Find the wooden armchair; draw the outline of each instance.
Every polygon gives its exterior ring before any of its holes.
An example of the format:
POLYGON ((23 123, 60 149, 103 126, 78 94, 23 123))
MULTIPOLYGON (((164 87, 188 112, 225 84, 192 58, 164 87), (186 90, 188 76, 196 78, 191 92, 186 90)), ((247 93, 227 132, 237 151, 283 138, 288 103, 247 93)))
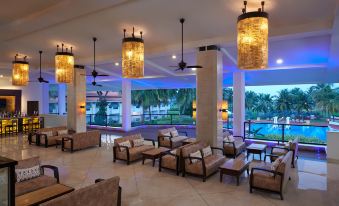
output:
POLYGON ((171 149, 176 148, 182 146, 183 141, 189 138, 187 132, 185 131, 180 131, 175 128, 176 127, 170 127, 172 128, 168 128, 160 130, 159 129, 158 136, 158 141, 159 147, 166 147, 171 149))
POLYGON ((228 141, 227 138, 224 138, 223 144, 224 152, 226 156, 235 158, 239 155, 244 151, 246 150, 246 146, 245 139, 243 136, 233 136, 234 140, 235 141, 228 141))
POLYGON ((271 154, 274 155, 276 155, 271 157, 271 162, 272 162, 277 158, 276 156, 278 156, 285 155, 290 151, 294 152, 293 153, 292 159, 292 163, 291 164, 294 169, 295 167, 295 163, 298 157, 298 152, 299 138, 295 138, 293 141, 288 143, 288 145, 284 144, 281 144, 279 140, 278 143, 278 145, 271 148, 271 154))

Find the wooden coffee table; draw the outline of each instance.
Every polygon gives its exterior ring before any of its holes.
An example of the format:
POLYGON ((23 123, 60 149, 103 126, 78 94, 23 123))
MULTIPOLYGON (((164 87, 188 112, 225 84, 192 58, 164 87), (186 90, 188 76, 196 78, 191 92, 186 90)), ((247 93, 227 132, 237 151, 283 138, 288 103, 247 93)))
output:
POLYGON ((22 195, 15 198, 16 206, 29 206, 38 205, 42 203, 58 197, 71 192, 74 191, 74 188, 61 184, 55 184, 50 186, 22 195))
POLYGON ((220 182, 222 182, 223 176, 224 174, 232 176, 235 176, 237 179, 237 185, 239 185, 239 179, 242 174, 246 169, 249 176, 249 167, 250 163, 244 156, 240 156, 235 159, 231 159, 227 161, 222 165, 219 167, 220 171, 220 182))
POLYGON ((261 158, 262 160, 261 155, 263 152, 266 156, 266 151, 267 145, 263 144, 252 144, 250 145, 246 148, 247 152, 247 160, 249 156, 252 152, 253 156, 253 160, 255 154, 259 154, 260 158, 261 161, 261 158))
POLYGON ((189 138, 183 141, 183 145, 190 144, 195 142, 198 140, 195 138, 189 138))
POLYGON ((163 147, 158 147, 160 148, 155 148, 144 152, 142 153, 143 157, 142 160, 142 164, 144 164, 145 159, 152 159, 153 163, 153 168, 155 165, 155 160, 159 158, 161 153, 169 151, 170 149, 163 147))

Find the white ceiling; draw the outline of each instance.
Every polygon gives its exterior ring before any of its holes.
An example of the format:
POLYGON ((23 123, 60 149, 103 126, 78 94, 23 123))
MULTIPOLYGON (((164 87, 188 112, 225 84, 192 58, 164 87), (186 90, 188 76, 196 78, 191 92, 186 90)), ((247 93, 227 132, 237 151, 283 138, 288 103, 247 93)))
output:
MULTIPOLYGON (((86 65, 89 73, 91 68, 93 56, 92 37, 97 36, 97 55, 99 71, 110 74, 110 77, 98 79, 109 89, 120 89, 121 70, 120 66, 115 66, 113 62, 120 62, 122 31, 124 27, 130 32, 133 26, 144 32, 146 57, 145 70, 146 79, 134 80, 132 85, 136 89, 159 87, 167 88, 174 87, 192 87, 195 83, 194 71, 175 72, 167 66, 175 65, 178 60, 171 59, 172 54, 179 55, 180 41, 180 25, 178 21, 180 17, 186 17, 185 30, 185 58, 188 63, 195 63, 195 51, 197 47, 206 45, 215 44, 222 47, 225 76, 224 84, 231 83, 229 72, 236 71, 236 20, 243 6, 241 0, 102 0, 98 1, 84 0, 12 0, 2 4, 0 11, 0 73, 10 74, 10 65, 14 55, 18 53, 28 55, 32 70, 38 66, 38 50, 43 50, 43 66, 45 71, 53 75, 54 54, 56 50, 56 44, 63 42, 74 47, 77 64, 86 65)), ((267 0, 265 7, 270 16, 269 30, 270 34, 269 54, 270 70, 288 70, 290 74, 310 68, 314 71, 320 72, 327 67, 334 32, 333 28, 336 17, 337 0, 267 0), (278 58, 284 58, 284 64, 278 68, 274 61, 278 58)), ((245 75, 254 77, 248 78, 248 84, 266 84, 264 80, 259 81, 260 72, 254 72, 245 75)), ((260 0, 249 0, 248 10, 256 10, 260 5, 260 0)), ((324 75, 323 79, 315 78, 311 81, 339 81, 332 75, 324 75)), ((265 74, 277 75, 279 73, 270 71, 265 74)))

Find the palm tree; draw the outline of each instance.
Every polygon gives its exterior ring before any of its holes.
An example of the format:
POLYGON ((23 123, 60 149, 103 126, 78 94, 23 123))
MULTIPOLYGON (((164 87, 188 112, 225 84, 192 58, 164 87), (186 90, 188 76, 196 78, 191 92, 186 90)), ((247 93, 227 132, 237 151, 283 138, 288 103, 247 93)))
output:
POLYGON ((233 89, 231 88, 224 88, 223 91, 223 100, 226 100, 228 103, 228 109, 229 111, 233 111, 233 89))
POLYGON ((339 93, 338 94, 338 89, 332 89, 332 84, 319 84, 317 85, 312 87, 312 95, 315 101, 316 106, 321 109, 322 113, 326 116, 332 115, 336 113, 338 111, 339 105, 338 97, 339 93))
POLYGON ((190 88, 186 89, 181 89, 177 90, 177 94, 175 95, 176 101, 180 109, 180 113, 183 114, 191 114, 192 112, 192 103, 196 98, 196 90, 195 88, 193 89, 190 88))
POLYGON ((292 104, 292 109, 296 112, 299 117, 303 111, 308 112, 311 110, 312 105, 312 101, 310 96, 299 88, 295 88, 290 91, 290 92, 292 104))
POLYGON ((253 111, 255 107, 258 100, 258 96, 255 92, 251 91, 246 91, 245 94, 245 108, 249 111, 253 111))
POLYGON ((258 100, 258 101, 254 109, 256 111, 259 113, 261 112, 266 114, 271 112, 273 108, 273 100, 270 94, 264 94, 260 93, 257 98, 258 100))
POLYGON ((276 102, 275 100, 276 105, 276 109, 284 114, 291 111, 292 98, 288 90, 289 89, 284 89, 280 91, 279 92, 277 97, 276 98, 276 102))

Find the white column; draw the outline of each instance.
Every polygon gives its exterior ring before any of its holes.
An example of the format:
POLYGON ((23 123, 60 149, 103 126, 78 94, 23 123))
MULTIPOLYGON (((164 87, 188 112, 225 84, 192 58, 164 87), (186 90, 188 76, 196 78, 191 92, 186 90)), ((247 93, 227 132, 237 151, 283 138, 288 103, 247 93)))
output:
POLYGON ((39 109, 40 109, 40 114, 49 114, 49 84, 43 83, 42 86, 42 93, 41 106, 39 109))
POLYGON ((130 131, 131 129, 131 80, 129 79, 123 79, 122 82, 122 129, 125 131, 130 131))
POLYGON ((66 85, 64 84, 59 84, 58 91, 58 107, 59 115, 63 115, 66 111, 66 85))
POLYGON ((222 122, 221 115, 219 111, 222 101, 223 68, 222 55, 218 48, 214 46, 209 47, 203 47, 198 50, 200 50, 197 55, 197 64, 202 66, 202 69, 197 69, 196 93, 197 101, 196 132, 197 139, 206 142, 211 145, 221 147, 222 145, 222 122), (210 48, 207 50, 205 49, 210 48))
POLYGON ((86 132, 86 78, 85 74, 86 74, 85 70, 83 66, 76 66, 74 69, 74 76, 73 83, 67 85, 67 95, 68 93, 67 104, 68 107, 67 112, 67 127, 77 132, 77 133, 82 132, 86 132))
POLYGON ((238 135, 242 136, 244 132, 245 111, 245 80, 244 76, 245 76, 244 72, 234 72, 233 75, 233 131, 234 135, 238 135))

